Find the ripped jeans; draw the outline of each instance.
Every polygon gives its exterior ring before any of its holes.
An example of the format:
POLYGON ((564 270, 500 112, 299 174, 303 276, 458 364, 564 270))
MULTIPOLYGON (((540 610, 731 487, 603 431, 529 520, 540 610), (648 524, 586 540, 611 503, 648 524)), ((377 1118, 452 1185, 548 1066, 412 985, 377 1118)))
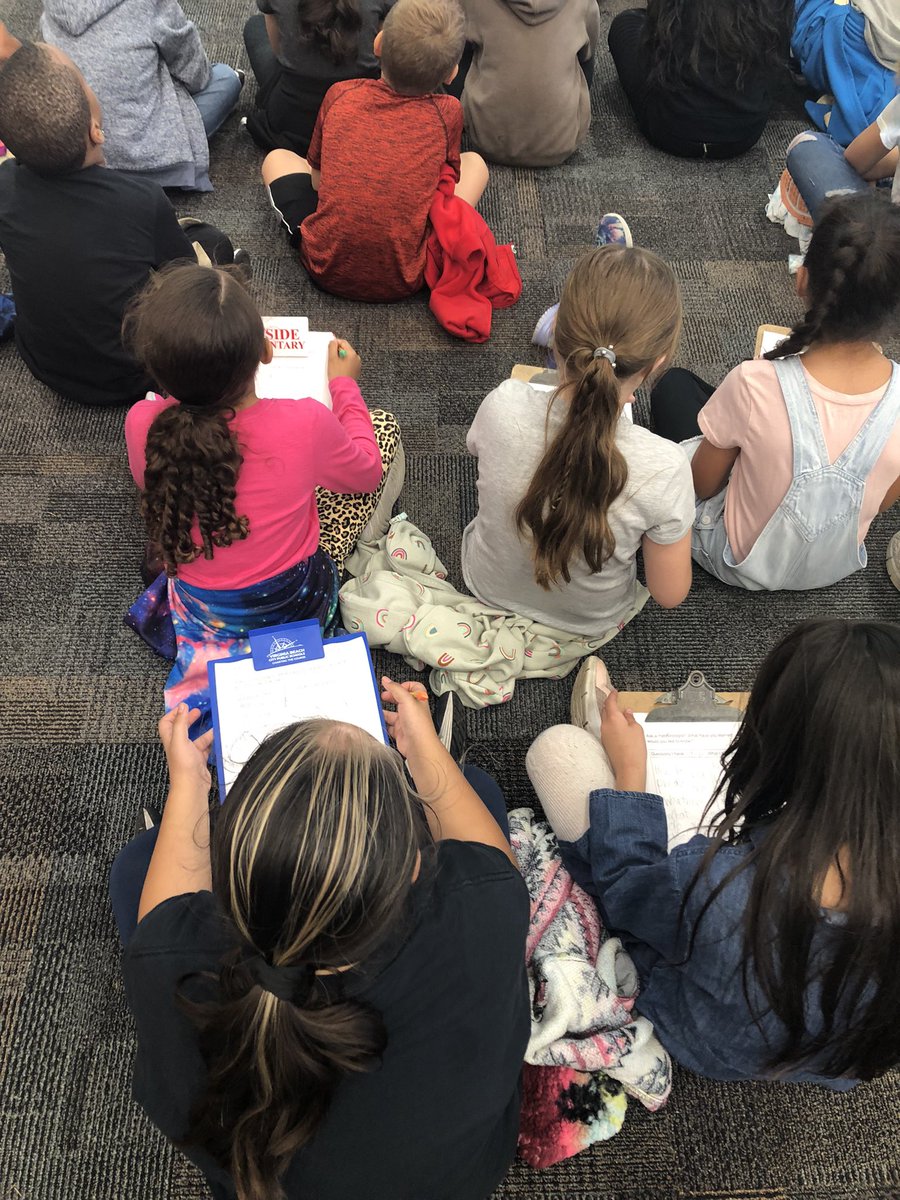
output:
POLYGON ((787 149, 787 168, 815 223, 818 219, 821 209, 826 200, 834 196, 865 192, 870 186, 846 160, 843 148, 827 134, 815 130, 798 134, 787 149))

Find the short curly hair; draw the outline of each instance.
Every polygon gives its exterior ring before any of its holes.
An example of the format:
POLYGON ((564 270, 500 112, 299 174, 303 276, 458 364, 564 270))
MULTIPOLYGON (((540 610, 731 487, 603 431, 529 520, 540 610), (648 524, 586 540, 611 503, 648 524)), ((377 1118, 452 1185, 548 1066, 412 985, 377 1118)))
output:
POLYGON ((61 61, 43 44, 24 42, 0 69, 0 138, 20 163, 45 176, 58 176, 80 169, 84 163, 91 118, 89 101, 82 81, 73 65, 61 61))
POLYGON ((385 79, 394 90, 403 95, 424 95, 435 90, 448 79, 459 62, 465 43, 465 14, 457 0, 397 0, 385 18, 382 34, 381 59, 385 79))

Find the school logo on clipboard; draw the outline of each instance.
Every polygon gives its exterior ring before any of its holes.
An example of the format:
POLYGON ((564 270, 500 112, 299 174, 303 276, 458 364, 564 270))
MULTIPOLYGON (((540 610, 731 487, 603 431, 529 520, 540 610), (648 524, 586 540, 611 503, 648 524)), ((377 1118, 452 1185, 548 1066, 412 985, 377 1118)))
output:
POLYGON ((324 655, 321 627, 316 619, 289 625, 251 631, 250 646, 255 669, 260 670, 286 666, 320 658, 324 655))

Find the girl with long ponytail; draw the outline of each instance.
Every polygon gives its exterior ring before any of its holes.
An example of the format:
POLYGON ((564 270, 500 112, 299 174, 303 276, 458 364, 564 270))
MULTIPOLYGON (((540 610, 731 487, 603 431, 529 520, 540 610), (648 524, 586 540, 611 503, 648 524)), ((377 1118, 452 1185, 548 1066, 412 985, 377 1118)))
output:
POLYGON ((796 282, 807 311, 787 338, 763 358, 738 365, 716 389, 685 370, 670 370, 653 391, 651 404, 655 428, 666 436, 684 443, 691 454, 697 502, 692 544, 693 559, 724 582, 753 590, 806 589, 831 585, 867 565, 865 539, 872 520, 900 498, 900 366, 884 354, 878 339, 894 328, 900 303, 900 210, 873 193, 832 200, 823 209, 796 282))
POLYGON ((202 712, 197 732, 209 721, 208 662, 246 653, 248 632, 255 628, 315 617, 329 634, 337 624, 338 546, 321 543, 317 488, 366 496, 318 496, 330 508, 341 506, 343 519, 335 522, 356 539, 374 513, 385 463, 403 469, 395 420, 380 413, 381 446, 357 383, 361 360, 347 343, 334 341, 329 350, 330 409, 316 400, 257 397, 255 386, 256 369, 273 356, 259 313, 234 270, 179 263, 157 273, 127 313, 123 330, 127 345, 163 394, 149 395, 130 409, 124 427, 130 468, 141 493, 141 504, 150 543, 157 549, 159 572, 125 619, 159 654, 175 661, 164 691, 167 710, 184 701, 202 712))
POLYGON ((469 432, 466 446, 478 459, 478 513, 463 534, 462 565, 467 586, 485 603, 513 611, 559 629, 605 641, 641 610, 649 595, 668 608, 682 603, 691 585, 689 534, 693 508, 689 466, 684 453, 628 419, 622 410, 642 383, 673 356, 681 332, 682 310, 678 285, 670 268, 647 250, 612 244, 593 249, 578 262, 565 283, 555 324, 554 349, 560 372, 559 386, 550 394, 515 379, 504 382, 484 400, 469 432), (638 584, 635 558, 642 548, 648 587, 638 584))
POLYGON ((268 737, 241 771, 209 831, 208 733, 191 744, 188 731, 197 714, 180 705, 159 723, 169 765, 170 789, 160 825, 129 842, 114 864, 109 888, 122 941, 125 989, 138 1031, 134 1094, 149 1116, 204 1172, 218 1200, 423 1200, 482 1200, 497 1187, 516 1153, 520 1075, 530 1027, 524 948, 531 906, 508 845, 505 801, 494 780, 476 768, 459 769, 438 738, 428 710, 411 687, 383 679, 383 695, 395 751, 353 726, 321 719, 290 726, 268 737))

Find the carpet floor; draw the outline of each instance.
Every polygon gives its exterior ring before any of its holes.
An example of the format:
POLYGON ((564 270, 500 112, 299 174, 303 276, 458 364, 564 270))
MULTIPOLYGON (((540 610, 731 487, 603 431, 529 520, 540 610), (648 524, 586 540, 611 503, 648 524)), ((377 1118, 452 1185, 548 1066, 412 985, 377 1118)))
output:
MULTIPOLYGON (((129 1097, 133 1036, 119 978, 117 946, 105 888, 110 862, 130 835, 138 803, 164 795, 164 759, 155 737, 165 666, 122 626, 122 614, 140 589, 141 528, 124 454, 121 411, 90 412, 65 403, 33 380, 11 345, 0 347, 0 554, 4 582, 0 629, 0 1163, 1 1200, 199 1200, 206 1192, 196 1172, 156 1134, 129 1097)), ((762 217, 765 199, 783 165, 784 146, 804 122, 800 96, 786 83, 761 145, 734 163, 698 163, 671 159, 647 147, 633 125, 603 41, 593 88, 593 126, 587 145, 563 168, 541 171, 495 168, 482 208, 499 241, 515 242, 526 289, 516 308, 496 314, 492 338, 483 346, 462 345, 439 331, 422 296, 391 306, 344 303, 314 290, 282 235, 257 178, 260 156, 233 116, 212 143, 213 195, 177 198, 178 211, 211 219, 254 256, 254 295, 265 313, 308 313, 313 328, 332 329, 358 346, 364 362, 363 391, 371 406, 392 408, 403 425, 409 473, 400 505, 428 532, 458 582, 460 532, 475 510, 474 465, 465 452, 465 432, 482 398, 519 361, 536 361, 529 334, 607 209, 626 213, 637 240, 670 260, 685 292, 686 331, 678 362, 715 381, 750 352, 760 322, 790 323, 799 313, 786 268, 789 240, 762 217)), ((633 1103, 619 1136, 555 1168, 537 1173, 517 1164, 497 1195, 507 1200, 869 1200, 900 1196, 899 1074, 839 1096, 814 1087, 711 1083, 679 1070, 669 1106, 652 1117, 633 1103)), ((648 609, 605 649, 610 671, 621 688, 665 690, 699 667, 721 689, 747 688, 765 651, 796 620, 818 614, 895 619, 899 600, 884 571, 884 551, 897 515, 876 520, 868 540, 871 566, 840 586, 806 594, 761 595, 729 590, 698 570, 690 599, 678 610, 648 609)), ((475 759, 499 776, 512 806, 535 803, 523 766, 526 747, 544 726, 567 718, 569 681, 524 683, 508 707, 469 715, 475 759)), ((232 0, 188 0, 212 57, 247 67, 240 32, 251 6, 232 0)), ((3 16, 16 32, 30 33, 39 15, 38 0, 6 0, 3 16)), ((604 28, 623 0, 601 0, 604 28)), ((255 90, 249 80, 239 110, 249 112, 255 90)))

